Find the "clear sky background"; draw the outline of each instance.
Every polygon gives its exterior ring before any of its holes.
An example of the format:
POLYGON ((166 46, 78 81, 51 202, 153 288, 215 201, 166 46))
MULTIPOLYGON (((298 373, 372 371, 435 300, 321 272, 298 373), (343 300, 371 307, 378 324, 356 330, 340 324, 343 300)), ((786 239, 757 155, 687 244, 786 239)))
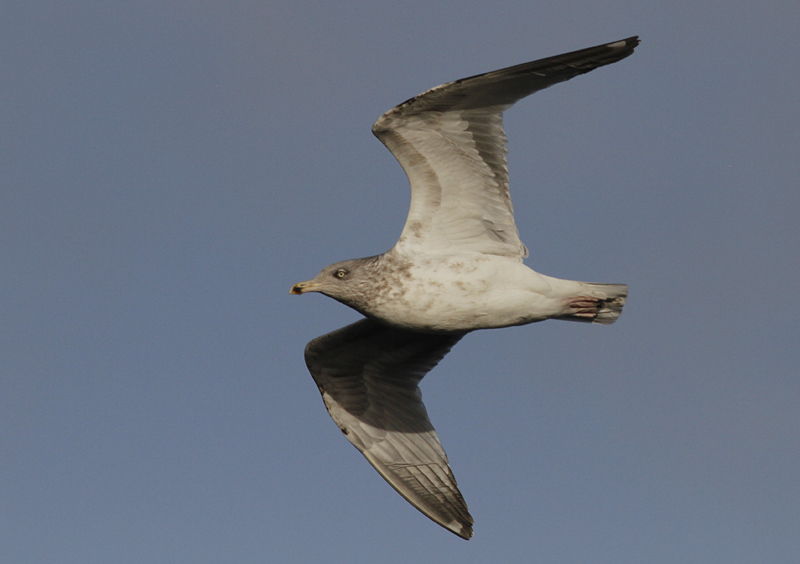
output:
POLYGON ((800 3, 723 0, 507 2, 113 1, 50 2, 6 0, 0 6, 0 562, 11 564, 252 563, 788 563, 800 562, 800 41, 800 3), (610 327, 553 322, 470 334, 422 383, 424 398, 476 523, 469 543, 433 524, 394 492, 343 437, 328 416, 302 358, 306 341, 357 319, 358 314, 321 295, 289 296, 288 289, 333 261, 381 253, 395 244, 408 210, 408 181, 392 156, 369 132, 374 119, 397 103, 448 80, 636 35, 644 41, 631 58, 527 98, 506 114, 511 182, 519 230, 532 253, 526 264, 555 277, 630 284, 630 299, 618 323, 610 327))

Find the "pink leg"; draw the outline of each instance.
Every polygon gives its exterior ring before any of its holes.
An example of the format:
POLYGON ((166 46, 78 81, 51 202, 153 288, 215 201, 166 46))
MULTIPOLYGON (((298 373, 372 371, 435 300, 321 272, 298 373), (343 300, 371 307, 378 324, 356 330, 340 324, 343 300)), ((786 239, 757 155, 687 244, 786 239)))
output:
POLYGON ((565 300, 565 304, 569 309, 569 313, 567 315, 591 320, 595 318, 601 301, 597 298, 581 296, 581 297, 572 298, 565 300))

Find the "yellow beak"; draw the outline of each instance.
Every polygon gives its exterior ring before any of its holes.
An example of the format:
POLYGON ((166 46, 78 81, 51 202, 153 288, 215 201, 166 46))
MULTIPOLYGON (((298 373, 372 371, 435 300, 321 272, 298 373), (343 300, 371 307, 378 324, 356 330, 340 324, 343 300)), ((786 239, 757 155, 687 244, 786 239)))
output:
POLYGON ((295 284, 291 289, 289 294, 300 295, 306 292, 316 291, 319 288, 320 284, 313 283, 312 281, 306 281, 295 284))

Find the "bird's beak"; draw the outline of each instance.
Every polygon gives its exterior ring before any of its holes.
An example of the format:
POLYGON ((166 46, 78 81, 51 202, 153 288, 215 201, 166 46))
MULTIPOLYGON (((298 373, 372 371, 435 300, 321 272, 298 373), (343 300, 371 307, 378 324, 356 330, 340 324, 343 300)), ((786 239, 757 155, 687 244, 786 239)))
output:
POLYGON ((315 291, 320 287, 320 284, 314 283, 311 281, 306 281, 295 284, 291 289, 289 294, 300 295, 306 292, 310 292, 315 291))

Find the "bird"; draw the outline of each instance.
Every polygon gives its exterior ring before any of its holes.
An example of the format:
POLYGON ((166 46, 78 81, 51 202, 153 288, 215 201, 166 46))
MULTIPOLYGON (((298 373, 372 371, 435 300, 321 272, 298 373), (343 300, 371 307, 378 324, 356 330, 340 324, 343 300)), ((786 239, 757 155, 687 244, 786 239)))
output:
POLYGON ((394 107, 377 119, 371 131, 394 155, 408 176, 411 189, 410 211, 397 243, 386 254, 332 263, 311 280, 292 285, 290 294, 322 293, 360 312, 365 318, 308 342, 304 358, 332 420, 377 471, 404 498, 433 521, 466 540, 473 536, 473 521, 422 400, 419 383, 466 334, 476 330, 521 325, 552 319, 579 321, 607 325, 616 322, 627 299, 628 287, 623 284, 598 284, 559 279, 540 274, 522 263, 529 253, 519 237, 509 192, 503 112, 528 95, 630 56, 641 41, 634 37, 513 66, 439 85, 394 107))

